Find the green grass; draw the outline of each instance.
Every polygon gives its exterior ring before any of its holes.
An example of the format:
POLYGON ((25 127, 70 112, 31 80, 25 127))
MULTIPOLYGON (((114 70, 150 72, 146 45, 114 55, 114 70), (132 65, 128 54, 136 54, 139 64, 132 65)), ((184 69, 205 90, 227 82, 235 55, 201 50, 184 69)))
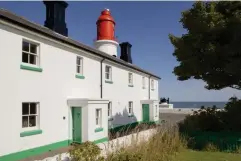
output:
POLYGON ((212 152, 198 151, 186 150, 184 151, 179 153, 174 160, 177 161, 241 161, 241 154, 226 153, 222 152, 212 152))

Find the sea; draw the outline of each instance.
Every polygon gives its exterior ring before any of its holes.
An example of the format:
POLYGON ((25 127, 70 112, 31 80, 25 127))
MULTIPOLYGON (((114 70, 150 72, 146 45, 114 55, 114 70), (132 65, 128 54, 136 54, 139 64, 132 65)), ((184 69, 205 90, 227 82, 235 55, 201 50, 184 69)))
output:
POLYGON ((173 104, 173 107, 176 108, 200 108, 201 106, 208 107, 212 107, 214 105, 218 108, 223 109, 227 102, 171 102, 170 100, 170 104, 173 104))

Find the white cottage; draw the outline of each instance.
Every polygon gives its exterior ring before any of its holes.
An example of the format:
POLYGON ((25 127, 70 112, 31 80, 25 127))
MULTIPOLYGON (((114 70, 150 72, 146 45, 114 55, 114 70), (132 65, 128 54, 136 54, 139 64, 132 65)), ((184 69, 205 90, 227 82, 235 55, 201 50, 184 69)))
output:
POLYGON ((51 2, 43 2, 46 6, 46 20, 44 26, 33 23, 4 9, 0 9, 0 99, 0 123, 1 129, 0 136, 1 140, 0 153, 0 161, 13 161, 44 153, 53 150, 68 146, 73 142, 80 143, 87 141, 92 141, 98 143, 103 142, 108 140, 108 131, 119 127, 119 126, 142 122, 154 122, 158 121, 158 83, 159 77, 132 64, 131 53, 131 45, 127 42, 120 44, 115 40, 114 33, 115 22, 108 9, 103 10, 97 22, 97 40, 94 47, 87 46, 68 37, 68 31, 65 21, 65 10, 68 5, 66 2, 61 1, 51 2), (121 45, 121 55, 119 59, 117 56, 117 48, 121 45))

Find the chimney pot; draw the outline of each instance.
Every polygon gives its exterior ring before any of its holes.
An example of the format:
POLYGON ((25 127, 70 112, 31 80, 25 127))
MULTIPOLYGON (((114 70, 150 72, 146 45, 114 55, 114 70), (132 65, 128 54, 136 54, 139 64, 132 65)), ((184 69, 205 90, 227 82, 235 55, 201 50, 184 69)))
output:
POLYGON ((131 49, 132 45, 128 42, 124 42, 120 44, 121 50, 121 54, 120 59, 121 59, 127 62, 132 64, 131 49))
POLYGON ((68 30, 66 26, 65 17, 65 9, 69 6, 67 5, 69 4, 64 1, 43 1, 46 7, 46 20, 44 26, 64 36, 68 36, 68 30))

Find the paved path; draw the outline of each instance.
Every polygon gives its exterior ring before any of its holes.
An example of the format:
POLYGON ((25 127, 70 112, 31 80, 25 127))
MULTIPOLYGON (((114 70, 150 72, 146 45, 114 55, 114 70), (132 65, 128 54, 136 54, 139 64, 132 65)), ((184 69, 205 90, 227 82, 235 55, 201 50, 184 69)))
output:
POLYGON ((183 120, 187 114, 185 114, 179 113, 181 114, 173 113, 160 113, 159 117, 160 115, 160 120, 164 120, 170 123, 176 123, 183 120))

